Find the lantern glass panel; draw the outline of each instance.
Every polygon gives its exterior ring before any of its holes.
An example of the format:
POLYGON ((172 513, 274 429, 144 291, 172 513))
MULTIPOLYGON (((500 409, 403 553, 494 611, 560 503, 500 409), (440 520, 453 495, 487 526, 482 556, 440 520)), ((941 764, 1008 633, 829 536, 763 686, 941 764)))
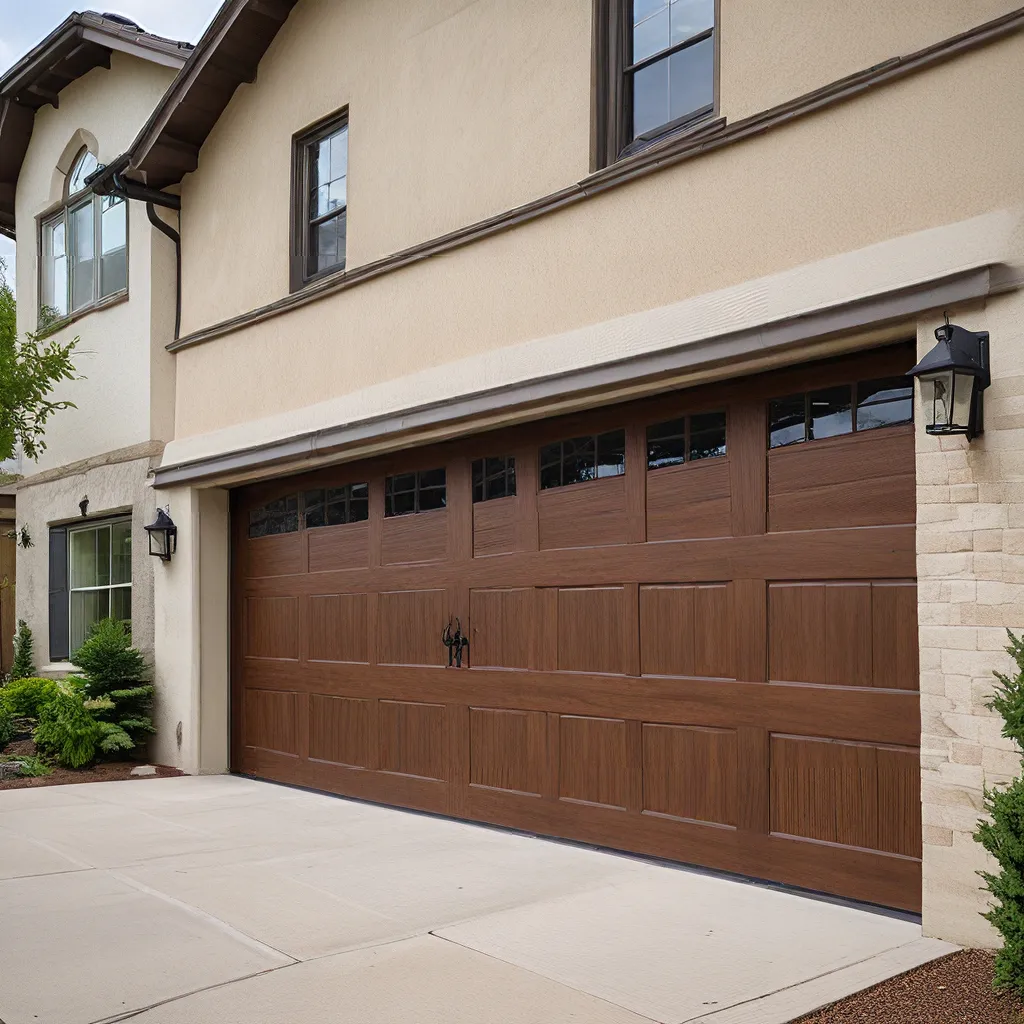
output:
POLYGON ((952 425, 966 430, 969 426, 973 391, 975 379, 971 374, 956 373, 955 377, 952 425))
POLYGON ((166 556, 168 545, 167 533, 162 530, 149 530, 150 550, 151 555, 158 555, 162 557, 166 556))
POLYGON ((930 379, 933 389, 933 406, 931 420, 932 425, 939 427, 947 427, 951 424, 953 393, 953 372, 947 372, 930 379))

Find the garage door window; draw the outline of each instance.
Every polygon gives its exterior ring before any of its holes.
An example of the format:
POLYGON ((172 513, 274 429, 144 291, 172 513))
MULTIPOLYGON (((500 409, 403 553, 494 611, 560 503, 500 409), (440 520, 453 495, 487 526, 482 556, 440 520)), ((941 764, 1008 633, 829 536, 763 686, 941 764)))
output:
POLYGON ((68 533, 70 580, 70 652, 72 657, 85 641, 92 626, 101 620, 109 617, 130 622, 132 590, 131 523, 129 519, 99 525, 74 529, 68 533))
POLYGON ((260 507, 252 509, 249 514, 249 538, 256 538, 294 532, 299 529, 298 495, 294 494, 268 503, 260 507))
POLYGON ((648 427, 647 432, 648 464, 649 470, 726 455, 726 416, 723 411, 683 417, 648 427))
POLYGON ((476 459, 472 464, 473 498, 474 503, 505 497, 516 496, 515 460, 511 456, 476 459))
POLYGON ((572 438, 544 446, 540 451, 540 488, 545 489, 559 487, 601 478, 623 475, 625 471, 625 430, 616 430, 593 436, 572 438))
POLYGON ((307 529, 366 521, 368 517, 368 483, 348 484, 344 487, 304 492, 304 524, 307 529))
POLYGON ((446 507, 446 469, 437 469, 396 475, 385 479, 385 517, 393 517, 435 510, 446 507))

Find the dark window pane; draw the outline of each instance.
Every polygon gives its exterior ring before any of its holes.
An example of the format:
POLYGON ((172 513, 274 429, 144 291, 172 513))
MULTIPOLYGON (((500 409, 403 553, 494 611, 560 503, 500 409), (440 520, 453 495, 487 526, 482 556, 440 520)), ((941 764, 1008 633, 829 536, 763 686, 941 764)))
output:
POLYGON ((562 486, 561 469, 561 460, 546 465, 542 464, 540 474, 540 489, 556 488, 562 486))
POLYGON ((305 511, 304 515, 306 529, 321 527, 327 524, 323 491, 311 491, 305 493, 304 498, 305 511))
POLYGON ((473 460, 472 468, 473 503, 484 501, 484 476, 483 472, 484 464, 484 459, 473 460))
POLYGON ((913 392, 912 381, 906 377, 894 377, 858 383, 857 429, 862 430, 913 422, 913 392))
POLYGON ((507 496, 515 496, 517 492, 516 487, 515 458, 509 457, 507 461, 507 473, 506 492, 507 496))
POLYGON ((266 535, 267 521, 266 510, 262 508, 251 510, 249 514, 249 538, 262 537, 266 535))
POLYGON ((913 395, 912 379, 906 377, 892 377, 858 383, 858 405, 906 399, 912 399, 913 395))
POLYGON ((809 394, 809 439, 820 439, 847 434, 853 432, 851 386, 846 385, 824 389, 809 394))
POLYGON ((712 105, 714 101, 714 36, 674 53, 669 59, 669 120, 673 121, 712 105))
POLYGON ((597 477, 607 477, 625 474, 625 430, 616 430, 599 435, 597 439, 597 477))
POLYGON ((726 452, 726 419, 725 412, 696 415, 691 416, 689 458, 695 460, 724 456, 726 452))
POLYGON ((633 110, 633 135, 636 137, 664 125, 670 120, 669 111, 669 58, 665 58, 633 74, 634 105, 633 110))
POLYGON ((353 496, 350 500, 348 522, 360 522, 368 520, 368 497, 357 497, 353 496))
POLYGON ((414 491, 394 493, 386 499, 385 516, 391 517, 414 513, 416 510, 416 496, 414 491))
POLYGON ((685 418, 673 420, 647 427, 647 448, 648 470, 683 463, 685 458, 685 418))
POLYGON ((387 479, 386 487, 393 493, 406 492, 414 492, 416 488, 416 475, 411 473, 398 475, 387 479))
POLYGON ((769 419, 770 447, 774 448, 802 442, 806 440, 806 421, 805 396, 801 394, 773 400, 769 403, 769 419))
POLYGON ((424 489, 419 492, 419 504, 418 511, 423 512, 444 508, 446 505, 446 487, 424 489))
POLYGON ((446 470, 443 468, 420 472, 418 476, 418 486, 421 488, 438 487, 444 487, 446 483, 446 470))
POLYGON ((596 475, 596 450, 594 437, 584 437, 571 439, 563 442, 563 470, 562 477, 564 485, 592 480, 596 475))
POLYGON ((250 537, 275 535, 298 531, 298 494, 268 503, 264 507, 250 511, 250 537))

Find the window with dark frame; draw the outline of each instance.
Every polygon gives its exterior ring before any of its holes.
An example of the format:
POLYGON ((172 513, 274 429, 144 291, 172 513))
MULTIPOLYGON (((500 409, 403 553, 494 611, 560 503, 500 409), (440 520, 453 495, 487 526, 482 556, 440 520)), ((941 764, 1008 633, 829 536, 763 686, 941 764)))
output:
POLYGON ((481 458, 473 461, 472 468, 473 502, 477 503, 505 497, 516 496, 515 459, 510 456, 481 458))
POLYGON ((267 503, 260 507, 250 510, 249 515, 248 535, 250 539, 296 532, 299 528, 299 494, 293 494, 267 503))
POLYGON ((769 402, 769 448, 780 448, 809 441, 913 422, 913 387, 910 377, 890 377, 860 382, 850 385, 840 385, 773 399, 769 402))
POLYGON ((446 468, 440 468, 389 476, 385 482, 385 517, 389 518, 446 508, 446 468))
POLYGON ((78 154, 66 180, 64 205, 58 213, 42 221, 40 240, 40 314, 44 323, 86 311, 101 300, 127 291, 127 203, 118 197, 94 195, 86 189, 85 179, 99 167, 96 158, 87 148, 78 154))
POLYGON ((293 210, 291 283, 293 291, 327 274, 343 270, 346 264, 347 215, 348 121, 347 112, 331 118, 293 139, 293 210))
POLYGON ((369 500, 367 483, 355 483, 341 487, 306 491, 303 496, 303 520, 306 529, 362 522, 368 519, 369 500))
POLYGON ((599 434, 568 439, 543 446, 539 451, 540 474, 540 489, 549 489, 597 479, 625 474, 625 429, 620 429, 599 434))
POLYGON ((684 129, 714 112, 716 85, 716 0, 594 0, 595 85, 592 142, 592 171, 643 148, 647 143, 684 129))
POLYGON ((713 412, 681 417, 647 427, 647 460, 648 470, 724 456, 727 454, 726 437, 726 412, 713 412))

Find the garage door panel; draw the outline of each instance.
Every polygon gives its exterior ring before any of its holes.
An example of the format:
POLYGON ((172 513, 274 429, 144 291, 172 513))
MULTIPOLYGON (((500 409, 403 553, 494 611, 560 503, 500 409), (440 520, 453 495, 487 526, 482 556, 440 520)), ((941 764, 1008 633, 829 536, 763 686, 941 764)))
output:
POLYGON ((250 658, 283 659, 298 660, 300 650, 299 615, 299 603, 296 597, 261 597, 247 599, 247 609, 245 643, 245 655, 250 658))
POLYGON ((366 594, 338 594, 334 595, 314 595, 309 598, 307 605, 308 656, 310 660, 340 662, 369 663, 368 598, 366 594))
POLYGON ((374 727, 375 721, 376 702, 372 700, 311 694, 308 705, 310 718, 309 729, 310 758, 352 767, 370 768, 375 765, 376 736, 374 727))
POLYGON ((547 741, 547 715, 540 712, 475 707, 470 709, 470 785, 537 796, 542 794, 546 775, 547 741))
POLYGON ((732 826, 737 825, 737 738, 735 730, 643 723, 643 809, 670 816, 732 826))
POLYGON ((637 770, 639 766, 630 763, 628 753, 627 722, 619 720, 562 716, 559 722, 559 794, 561 798, 608 806, 625 808, 629 800, 631 788, 631 773, 637 770))
POLYGON ((244 712, 245 732, 248 745, 279 753, 297 756, 299 752, 299 695, 293 692, 249 689, 245 693, 244 712))
POLYGON ((443 666, 446 662, 446 649, 442 643, 442 632, 449 619, 447 593, 443 590, 396 592, 380 593, 378 600, 378 625, 379 661, 385 664, 423 666, 443 666))
POLYGON ((246 565, 246 576, 250 578, 277 577, 302 573, 304 569, 303 538, 298 532, 252 539, 245 542, 246 565))
POLYGON ((309 573, 365 568, 369 565, 369 532, 368 523, 360 522, 342 525, 322 527, 307 531, 308 541, 309 573))
POLYGON ((915 356, 913 340, 896 348, 540 421, 245 488, 235 498, 234 766, 252 774, 384 803, 470 818, 683 861, 910 909, 920 908, 920 781, 913 427, 886 428, 769 450, 768 402, 784 394, 884 377, 915 356), (540 488, 540 452, 555 442, 625 430, 624 474, 572 483, 598 470, 585 444, 540 488), (647 469, 647 428, 713 411, 726 413, 727 456, 691 444, 690 428, 670 437, 658 469, 647 469), (306 527, 307 497, 356 479, 369 483, 365 522, 306 527), (421 513, 401 487, 421 463, 445 472, 447 507, 421 513), (515 457, 515 494, 473 486, 472 462, 504 453, 515 457), (449 667, 441 630, 457 617, 471 642, 462 668, 449 667), (262 530, 289 529, 289 534, 248 540, 250 509, 262 530), (271 506, 287 488, 298 495, 283 518, 271 506))
POLYGON ((448 552, 448 509, 441 509, 422 513, 385 518, 382 524, 382 537, 381 556, 383 564, 390 565, 429 562, 446 559, 448 552))
POLYGON ((442 780, 446 778, 444 734, 444 706, 440 705, 387 700, 381 700, 378 707, 380 767, 382 771, 428 779, 442 780))

